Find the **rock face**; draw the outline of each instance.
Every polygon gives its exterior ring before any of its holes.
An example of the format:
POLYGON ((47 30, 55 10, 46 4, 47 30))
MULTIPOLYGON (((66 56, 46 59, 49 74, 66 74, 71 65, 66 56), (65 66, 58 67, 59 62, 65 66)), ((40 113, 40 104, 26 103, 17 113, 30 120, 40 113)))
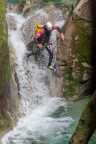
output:
POLYGON ((13 112, 16 111, 16 105, 15 101, 14 96, 17 96, 17 93, 16 88, 13 82, 13 79, 11 77, 11 73, 9 58, 9 52, 8 43, 7 41, 8 37, 6 28, 7 28, 5 17, 5 2, 2 0, 0 2, 0 132, 5 129, 9 127, 10 125, 10 123, 11 117, 15 122, 16 118, 16 113, 13 112), (15 89, 15 92, 13 96, 13 94, 11 90, 12 90, 15 89))
POLYGON ((84 18, 88 20, 91 20, 91 10, 90 12, 91 8, 91 4, 89 0, 81 0, 77 6, 74 10, 74 14, 80 16, 78 17, 82 16, 80 17, 84 18))
POLYGON ((9 54, 10 68, 11 75, 10 82, 10 96, 8 100, 8 104, 10 104, 9 109, 9 115, 11 119, 13 126, 15 122, 16 122, 19 115, 19 101, 20 99, 18 91, 19 87, 18 89, 18 81, 16 72, 15 67, 16 69, 16 64, 15 63, 16 57, 13 46, 12 45, 9 39, 8 42, 9 50, 10 56, 9 54))
POLYGON ((90 7, 89 9, 90 4, 89 1, 85 0, 86 1, 80 1, 80 2, 74 10, 74 12, 72 16, 68 19, 65 29, 65 40, 63 45, 59 40, 59 45, 60 49, 59 53, 62 53, 57 56, 58 62, 59 66, 60 64, 62 75, 64 76, 63 83, 64 90, 63 91, 64 96, 69 99, 73 99, 75 100, 83 97, 89 94, 90 94, 90 82, 91 66, 90 61, 91 51, 90 47, 91 41, 91 26, 89 22, 90 18, 91 20, 90 13, 90 7), (86 9, 87 7, 87 11, 85 11, 86 9), (85 75, 87 76, 85 79, 85 75))
MULTIPOLYGON (((0 131, 2 131, 4 125, 5 125, 7 114, 6 115, 7 105, 8 107, 7 102, 7 96, 11 95, 10 94, 10 84, 9 82, 10 78, 10 74, 9 59, 9 55, 7 43, 7 33, 6 29, 5 14, 5 4, 3 0, 1 0, 0 3, 0 121, 1 119, 0 124, 0 131)), ((5 127, 9 126, 8 125, 8 122, 7 122, 5 127)))

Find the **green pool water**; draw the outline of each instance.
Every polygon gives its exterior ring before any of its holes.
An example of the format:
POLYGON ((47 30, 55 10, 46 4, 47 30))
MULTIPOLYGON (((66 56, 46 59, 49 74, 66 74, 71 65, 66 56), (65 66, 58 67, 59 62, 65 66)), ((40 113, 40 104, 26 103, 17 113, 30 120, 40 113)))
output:
MULTIPOLYGON (((90 99, 88 98, 85 99, 81 100, 77 102, 71 103, 69 103, 68 110, 66 114, 67 115, 71 116, 74 120, 74 121, 70 127, 69 129, 69 133, 71 136, 74 131, 77 125, 80 118, 80 116, 87 104, 90 99)), ((88 144, 96 144, 96 133, 94 133, 94 134, 91 138, 88 144)), ((68 144, 68 140, 66 143, 61 143, 64 144, 68 144)))
POLYGON ((26 0, 7 0, 8 3, 16 4, 22 2, 26 0))
MULTIPOLYGON (((59 139, 58 137, 56 142, 56 138, 54 142, 54 139, 52 144, 68 144, 73 132, 74 132, 80 118, 81 113, 82 113, 85 108, 87 104, 90 99, 89 98, 85 98, 87 99, 80 100, 76 102, 69 102, 68 105, 67 110, 64 111, 64 109, 62 107, 52 115, 52 116, 56 118, 57 117, 58 119, 58 115, 60 117, 64 116, 67 117, 67 116, 72 117, 74 121, 72 123, 69 128, 66 129, 66 131, 63 136, 65 137, 62 137, 62 135, 59 139)), ((90 140, 88 144, 96 144, 96 134, 94 134, 90 140)), ((52 139, 51 140, 52 142, 52 139)))

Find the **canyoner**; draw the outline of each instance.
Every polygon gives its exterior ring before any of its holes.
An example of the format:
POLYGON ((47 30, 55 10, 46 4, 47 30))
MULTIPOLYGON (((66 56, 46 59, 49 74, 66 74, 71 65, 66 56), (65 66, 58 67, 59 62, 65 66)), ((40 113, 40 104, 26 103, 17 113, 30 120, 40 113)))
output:
POLYGON ((39 24, 36 25, 35 30, 35 35, 33 39, 32 37, 32 41, 27 45, 28 50, 30 51, 27 55, 27 57, 30 57, 31 55, 35 55, 35 56, 37 60, 38 55, 39 57, 40 55, 45 48, 49 56, 49 60, 47 65, 47 69, 48 67, 49 69, 54 71, 53 72, 57 73, 57 69, 56 58, 56 52, 55 55, 54 57, 54 53, 54 48, 52 48, 52 42, 51 44, 50 39, 52 31, 56 31, 60 33, 60 37, 63 42, 64 40, 64 35, 60 28, 58 26, 54 26, 51 22, 47 22, 47 23, 43 25, 39 24), (53 63, 53 56, 54 58, 55 56, 55 60, 53 63))

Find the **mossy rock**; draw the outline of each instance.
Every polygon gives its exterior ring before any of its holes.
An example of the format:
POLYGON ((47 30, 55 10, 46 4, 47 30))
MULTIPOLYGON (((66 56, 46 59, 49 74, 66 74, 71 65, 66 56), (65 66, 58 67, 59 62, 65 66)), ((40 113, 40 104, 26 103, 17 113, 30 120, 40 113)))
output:
POLYGON ((0 2, 0 23, 1 21, 0 26, 0 69, 1 67, 0 72, 0 96, 2 93, 2 96, 5 89, 7 81, 8 82, 10 78, 10 73, 9 58, 9 52, 7 40, 8 38, 7 39, 8 35, 7 37, 7 31, 6 29, 7 27, 5 19, 5 13, 6 11, 5 2, 2 0, 0 2))
POLYGON ((74 78, 72 74, 72 67, 68 66, 66 66, 64 70, 64 75, 65 85, 64 90, 65 88, 64 93, 64 97, 66 97, 68 99, 72 98, 72 96, 73 98, 75 94, 76 96, 77 92, 77 85, 79 88, 80 84, 77 78, 74 78))
POLYGON ((90 25, 88 26, 89 25, 84 25, 84 22, 80 21, 79 22, 77 18, 77 21, 75 21, 76 32, 75 32, 74 36, 78 35, 78 40, 74 40, 74 44, 75 48, 76 52, 75 50, 76 54, 76 58, 77 57, 80 64, 82 63, 80 62, 85 62, 90 63, 91 53, 91 29, 90 25))
POLYGON ((5 15, 6 11, 6 5, 4 0, 0 0, 0 132, 8 127, 9 127, 9 122, 7 118, 7 116, 5 117, 6 114, 3 112, 6 112, 7 104, 7 96, 6 94, 10 95, 8 94, 10 93, 7 93, 9 89, 10 73, 9 55, 8 42, 7 44, 8 38, 7 27, 5 15))
POLYGON ((75 99, 77 94, 77 99, 81 96, 80 89, 81 85, 82 87, 81 81, 83 80, 83 76, 86 70, 89 74, 91 70, 91 26, 87 23, 83 21, 78 20, 78 17, 76 17, 74 21, 75 32, 74 32, 72 36, 72 40, 71 44, 72 54, 74 55, 73 60, 74 62, 75 60, 75 64, 73 67, 73 63, 66 66, 65 65, 64 74, 65 83, 64 90, 65 88, 64 95, 65 96, 70 99, 70 98, 75 97, 75 99), (86 66, 84 65, 85 63, 86 65, 86 66))
POLYGON ((90 68, 84 67, 83 63, 86 63, 87 65, 91 65, 91 26, 88 24, 87 24, 83 21, 78 20, 78 16, 75 20, 74 25, 75 23, 75 29, 76 27, 75 33, 73 35, 73 41, 75 42, 73 42, 75 53, 75 58, 78 60, 77 63, 78 70, 80 75, 78 76, 80 76, 79 79, 82 79, 84 71, 86 70, 90 70, 90 68), (75 39, 77 35, 78 37, 78 38, 76 41, 75 39))
POLYGON ((7 129, 11 127, 10 122, 10 120, 6 117, 0 114, 0 134, 3 130, 4 131, 7 129))

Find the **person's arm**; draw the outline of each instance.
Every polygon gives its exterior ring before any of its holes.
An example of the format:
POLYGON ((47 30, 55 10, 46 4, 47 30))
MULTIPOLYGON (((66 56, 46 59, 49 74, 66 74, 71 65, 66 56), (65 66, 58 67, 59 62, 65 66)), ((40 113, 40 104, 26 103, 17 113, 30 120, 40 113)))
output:
POLYGON ((61 32, 60 35, 61 38, 64 42, 65 37, 63 32, 61 32))
POLYGON ((56 30, 60 33, 60 37, 64 42, 65 36, 64 38, 64 34, 58 26, 56 26, 52 28, 54 29, 52 30, 56 30))

